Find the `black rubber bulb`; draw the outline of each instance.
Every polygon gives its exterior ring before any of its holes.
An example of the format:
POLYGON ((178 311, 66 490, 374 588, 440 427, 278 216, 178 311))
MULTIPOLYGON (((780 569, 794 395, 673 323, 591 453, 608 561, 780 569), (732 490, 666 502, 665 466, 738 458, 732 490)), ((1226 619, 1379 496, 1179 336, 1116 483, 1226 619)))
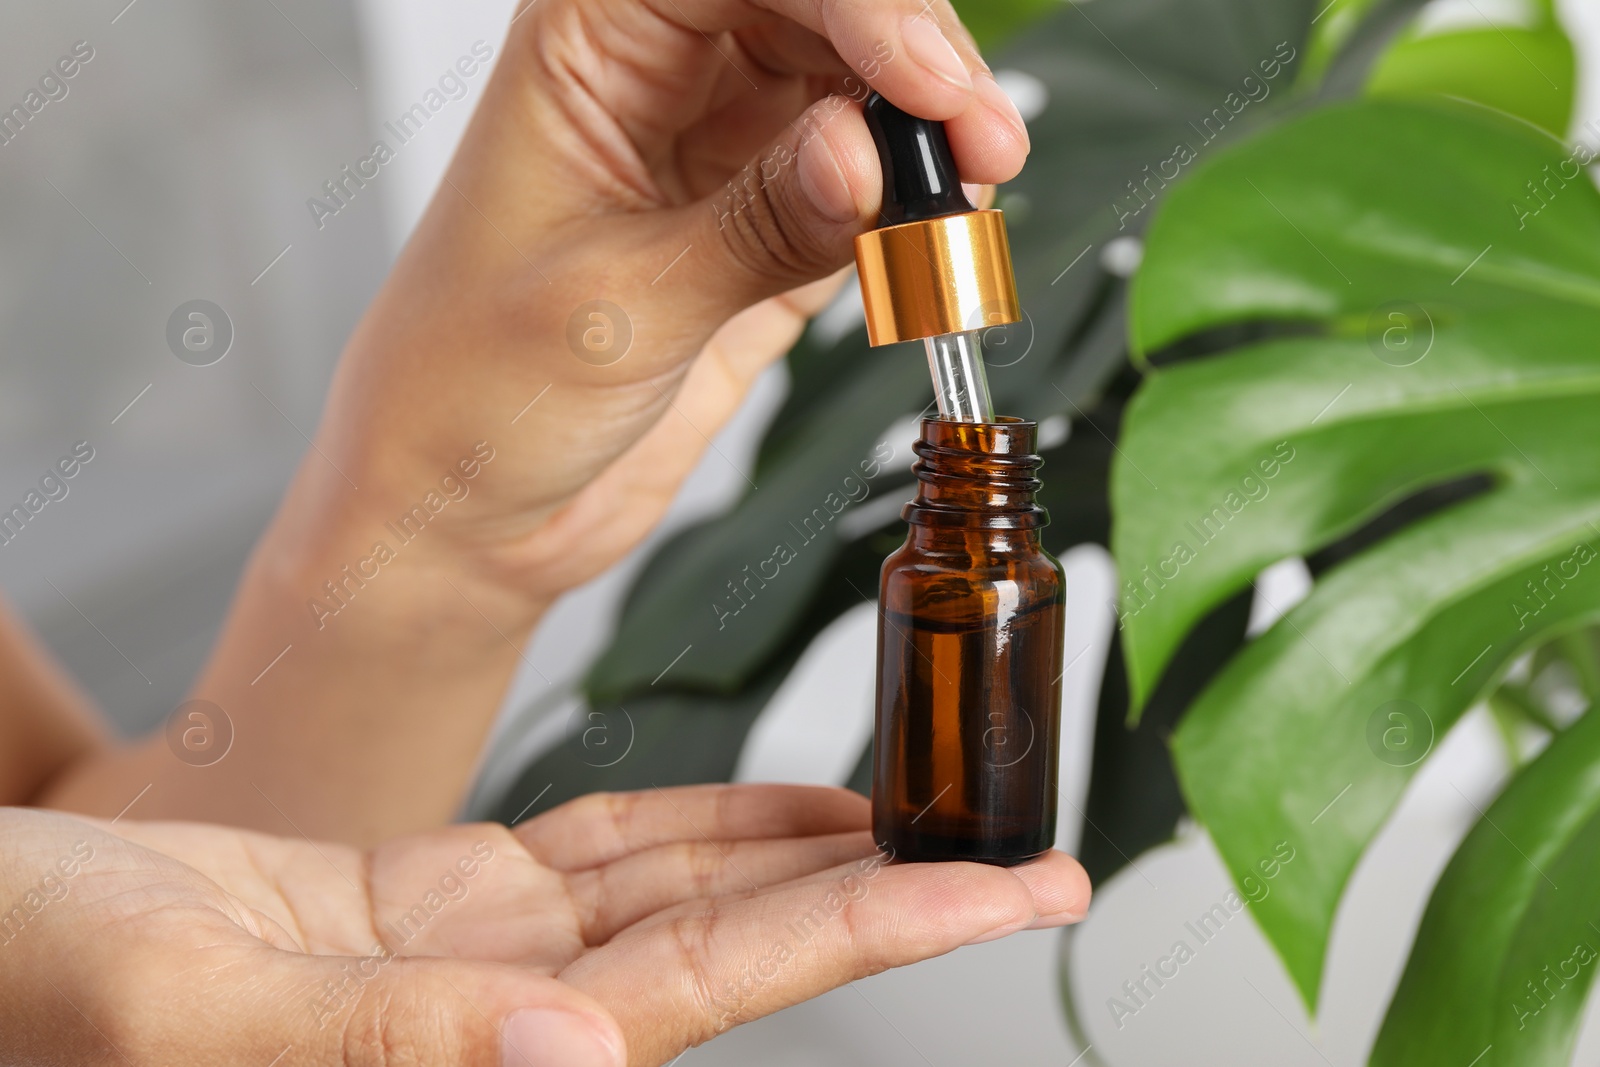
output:
POLYGON ((963 191, 943 123, 911 116, 874 91, 864 103, 866 121, 877 145, 885 181, 881 221, 884 226, 942 217, 976 210, 963 191))

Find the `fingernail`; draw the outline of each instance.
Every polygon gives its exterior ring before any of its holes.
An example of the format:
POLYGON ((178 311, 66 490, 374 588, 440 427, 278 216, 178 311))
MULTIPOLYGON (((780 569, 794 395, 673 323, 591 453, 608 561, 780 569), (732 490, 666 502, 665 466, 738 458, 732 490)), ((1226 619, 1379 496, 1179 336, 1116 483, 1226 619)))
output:
POLYGON ((1018 109, 992 76, 981 76, 976 80, 975 91, 980 101, 1016 130, 1022 138, 1024 145, 1031 146, 1031 140, 1025 123, 1018 109))
POLYGON ((913 61, 924 67, 944 81, 964 91, 972 91, 974 85, 965 65, 953 46, 936 24, 929 18, 914 15, 902 23, 901 37, 904 48, 913 61))
POLYGON ((798 179, 803 192, 824 217, 839 223, 855 221, 860 214, 852 191, 825 135, 818 135, 807 140, 800 149, 797 164, 798 179))
POLYGON ((1030 929, 1047 929, 1075 924, 1082 921, 1086 916, 1086 911, 1067 911, 1048 915, 1039 916, 1025 928, 1030 929))
POLYGON ((976 945, 1000 939, 1022 930, 1027 929, 1033 920, 1028 918, 1004 925, 968 941, 965 945, 976 945))
POLYGON ((524 1009, 512 1013, 502 1029, 502 1067, 623 1067, 622 1051, 613 1038, 599 1023, 574 1012, 539 1009, 524 1009))

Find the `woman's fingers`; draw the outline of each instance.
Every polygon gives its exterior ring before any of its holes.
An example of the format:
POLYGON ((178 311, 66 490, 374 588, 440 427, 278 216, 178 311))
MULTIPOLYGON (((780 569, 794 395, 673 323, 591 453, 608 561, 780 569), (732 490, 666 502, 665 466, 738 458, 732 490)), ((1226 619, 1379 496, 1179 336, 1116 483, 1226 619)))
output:
POLYGON ((361 956, 296 956, 262 948, 249 954, 189 949, 182 960, 142 954, 146 988, 126 991, 136 1002, 125 1005, 105 1031, 123 1056, 133 1063, 172 1062, 173 1050, 182 1050, 184 1062, 246 1064, 290 1063, 332 1067, 360 1064, 451 1064, 466 1067, 621 1067, 628 1062, 625 1041, 609 1012, 581 991, 518 966, 431 958, 407 958, 377 953, 361 956), (200 1011, 172 1011, 180 1002, 200 1011))
POLYGON ((568 895, 577 910, 585 944, 600 945, 611 939, 616 933, 649 916, 684 902, 747 892, 790 881, 873 855, 877 851, 868 832, 864 830, 781 841, 687 841, 648 849, 567 878, 568 895))
MULTIPOLYGON (((628 935, 588 953, 563 971, 561 977, 611 1009, 627 1037, 633 1063, 658 1063, 737 1024, 799 1002, 856 979, 941 954, 968 943, 1021 929, 1038 920, 1034 893, 1053 898, 1062 887, 1030 885, 1009 869, 962 863, 888 865, 877 855, 801 882, 771 889, 747 899, 716 901, 696 913, 628 935)), ((1074 878, 1068 871, 1046 872, 1040 882, 1074 878)))
POLYGON ((946 121, 955 159, 965 181, 999 184, 1016 176, 1029 152, 1030 140, 1019 111, 1002 90, 953 8, 947 2, 883 3, 879 0, 762 0, 767 5, 826 35, 854 76, 844 84, 845 92, 864 100, 866 86, 877 90, 899 107, 918 116, 946 121), (820 14, 822 29, 812 20, 820 14))
MULTIPOLYGON (((950 122, 957 163, 967 180, 999 183, 1015 176, 1027 154, 1028 137, 1015 110, 999 88, 972 39, 947 0, 683 0, 641 4, 638 0, 613 0, 608 25, 658 45, 637 60, 641 65, 670 62, 668 57, 697 52, 704 62, 690 65, 718 72, 711 105, 718 110, 739 93, 757 94, 771 76, 849 73, 845 91, 859 100, 872 88, 909 113, 950 122)), ((636 138, 649 144, 651 124, 627 120, 631 107, 614 107, 636 138)))
MULTIPOLYGON (((675 229, 688 269, 680 277, 698 279, 694 299, 709 301, 708 312, 723 316, 846 265, 853 257, 855 236, 882 223, 883 180, 879 155, 858 101, 835 94, 815 104, 721 188, 687 211, 686 225, 675 229)), ((1007 181, 1017 174, 1028 151, 1027 133, 1020 118, 991 75, 978 74, 979 89, 965 109, 946 125, 963 180, 986 185, 1007 181)))
POLYGON ((603 1007, 570 986, 511 966, 436 959, 392 959, 384 961, 318 960, 308 968, 326 973, 321 989, 332 980, 335 1004, 319 1003, 319 1010, 334 1013, 337 1029, 319 1019, 315 1035, 309 1025, 300 1029, 308 1042, 329 1029, 337 1035, 337 1055, 318 1062, 333 1064, 459 1064, 463 1067, 621 1067, 628 1062, 624 1039, 616 1022, 603 1007), (338 993, 351 984, 352 963, 357 978, 376 973, 353 992, 348 1009, 338 1002, 338 993))
POLYGON ((964 110, 973 90, 970 57, 964 57, 941 23, 958 21, 945 0, 891 0, 769 0, 772 6, 802 20, 820 17, 820 29, 832 42, 846 63, 870 85, 902 108, 930 119, 950 119, 964 110))
POLYGON ((690 365, 668 411, 615 460, 580 489, 523 544, 523 575, 525 581, 549 587, 589 580, 640 542, 667 512, 679 486, 697 464, 713 438, 736 412, 757 375, 793 347, 807 323, 853 276, 845 271, 755 305, 725 321, 690 365), (617 500, 630 500, 633 507, 619 516, 617 500))
POLYGON ((984 72, 975 76, 976 90, 973 100, 962 114, 946 122, 946 131, 958 169, 964 181, 998 185, 1017 176, 1028 154, 1031 143, 1025 124, 1018 110, 990 73, 984 72))
POLYGON ((1067 925, 1080 921, 1086 915, 1091 896, 1091 887, 1087 874, 1077 860, 1059 851, 1052 850, 1044 856, 1010 870, 1028 887, 1038 916, 1029 928, 1036 929, 1067 925))
MULTIPOLYGON (((1087 875, 1075 859, 1056 850, 1029 863, 1008 870, 1020 879, 1034 899, 1035 917, 1029 929, 1066 925, 1079 921, 1086 913, 1091 892, 1087 875)), ((617 935, 620 939, 647 936, 658 927, 691 918, 708 907, 704 900, 687 900, 645 917, 617 935)), ((795 888, 828 884, 838 879, 837 870, 825 869, 798 876, 780 888, 795 888)), ((749 887, 734 886, 723 898, 712 902, 717 907, 761 896, 779 886, 749 887)), ((996 936, 1011 932, 1007 929, 996 936)))
POLYGON ((677 787, 629 793, 589 794, 516 826, 514 833, 531 854, 551 868, 569 872, 592 868, 644 849, 682 841, 722 841, 802 837, 866 829, 870 810, 865 798, 844 789, 808 786, 751 784, 677 787))
POLYGON ((674 140, 670 155, 671 171, 657 169, 656 179, 677 204, 691 203, 717 192, 778 134, 816 102, 805 80, 792 78, 774 79, 756 93, 741 79, 725 77, 722 81, 729 85, 724 99, 714 101, 694 124, 681 131, 674 140))
POLYGON ((839 77, 852 73, 852 69, 826 37, 799 23, 785 18, 774 18, 737 32, 735 37, 749 60, 774 73, 792 75, 829 75, 839 77))
MULTIPOLYGON (((554 0, 525 19, 558 43, 520 40, 504 71, 537 70, 535 101, 515 123, 477 122, 462 157, 503 161, 462 175, 442 201, 484 245, 481 261, 504 263, 506 271, 556 309, 602 298, 625 308, 634 328, 633 353, 616 374, 656 379, 684 358, 683 341, 702 345, 708 335, 683 337, 683 322, 718 322, 773 296, 831 273, 852 262, 856 236, 881 221, 882 178, 877 149, 860 110, 870 87, 914 113, 946 121, 964 180, 992 185, 1014 177, 1027 155, 1027 133, 944 0, 759 0, 609 0, 581 20, 566 1, 554 0), (651 207, 652 188, 677 207, 605 216, 617 226, 583 224, 581 244, 564 239, 531 251, 521 234, 539 229, 568 195, 601 211, 617 202, 651 207), (529 168, 551 168, 545 178, 563 193, 536 206, 525 196, 529 168), (487 140, 516 139, 542 129, 556 151, 490 149, 487 140), (603 258, 604 292, 568 293, 570 279, 596 274, 590 251, 603 258), (804 105, 818 80, 829 76, 848 91, 804 105), (834 49, 850 72, 843 78, 819 58, 823 46, 834 49), (587 180, 581 165, 605 161, 608 180, 587 180), (565 39, 594 38, 580 48, 565 39)), ((506 83, 493 96, 506 107, 527 97, 506 83)), ((588 372, 564 359, 562 372, 588 372)))
POLYGON ((683 253, 680 276, 672 292, 677 307, 691 306, 708 317, 724 319, 749 306, 839 270, 853 260, 853 238, 876 222, 881 201, 881 174, 876 149, 857 102, 832 95, 810 107, 731 178, 698 203, 677 210, 667 243, 679 243, 669 254, 683 253))
MULTIPOLYGON (((291 851, 331 867, 319 845, 241 834, 233 847, 225 830, 202 826, 120 824, 120 833, 53 813, 7 809, 0 816, 5 863, 0 865, 0 892, 20 900, 19 883, 36 886, 40 867, 51 872, 49 905, 8 934, 0 959, 0 1059, 7 1063, 159 1064, 291 1064, 338 1067, 360 1064, 459 1064, 465 1067, 623 1067, 626 1046, 611 1014, 586 994, 523 966, 398 956, 389 931, 378 929, 367 903, 321 891, 286 859, 291 851), (319 921, 344 932, 334 938, 296 938, 350 946, 311 956, 284 936, 275 947, 263 940, 269 922, 240 895, 260 899, 260 884, 281 881, 290 928, 320 905, 329 911, 319 921), (179 860, 121 835, 135 829, 217 855, 215 882, 179 860), (267 860, 264 871, 236 861, 236 851, 267 860), (277 857, 259 847, 274 841, 282 846, 277 857), (297 896, 306 907, 287 906, 297 896)), ((431 836, 448 845, 451 831, 431 836)))
POLYGON ((944 27, 958 25, 958 18, 946 0, 688 0, 648 4, 652 13, 694 33, 710 35, 725 31, 746 31, 763 21, 765 12, 783 16, 826 38, 851 69, 899 106, 930 118, 949 119, 963 110, 973 90, 970 44, 959 31, 947 32, 944 27))

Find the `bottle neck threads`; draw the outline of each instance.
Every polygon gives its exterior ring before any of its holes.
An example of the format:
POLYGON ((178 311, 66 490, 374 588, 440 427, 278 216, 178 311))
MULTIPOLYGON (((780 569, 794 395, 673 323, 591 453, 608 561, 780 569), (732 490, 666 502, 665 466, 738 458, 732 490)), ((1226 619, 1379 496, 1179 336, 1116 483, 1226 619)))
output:
POLYGON ((919 459, 912 465, 919 484, 916 498, 905 506, 903 517, 914 527, 948 527, 996 530, 1036 530, 1049 522, 1048 513, 1035 499, 1041 484, 1036 474, 1043 461, 1035 452, 1036 423, 1009 417, 987 422, 964 422, 924 419, 921 438, 913 448, 919 459))

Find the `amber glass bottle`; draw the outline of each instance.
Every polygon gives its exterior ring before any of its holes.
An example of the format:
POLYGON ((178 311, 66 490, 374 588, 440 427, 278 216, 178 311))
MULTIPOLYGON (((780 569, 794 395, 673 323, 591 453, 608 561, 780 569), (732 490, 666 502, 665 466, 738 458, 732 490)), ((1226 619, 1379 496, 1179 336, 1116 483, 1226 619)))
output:
POLYGON ((1041 547, 1040 530, 1049 517, 1035 501, 1040 458, 1033 454, 1036 424, 1019 420, 973 423, 928 419, 916 446, 918 495, 904 510, 910 527, 906 543, 886 560, 881 573, 877 708, 872 795, 875 838, 896 859, 915 861, 970 860, 1005 865, 1023 862, 1051 848, 1055 836, 1060 692, 1063 633, 1063 585, 1060 564, 1041 547))

